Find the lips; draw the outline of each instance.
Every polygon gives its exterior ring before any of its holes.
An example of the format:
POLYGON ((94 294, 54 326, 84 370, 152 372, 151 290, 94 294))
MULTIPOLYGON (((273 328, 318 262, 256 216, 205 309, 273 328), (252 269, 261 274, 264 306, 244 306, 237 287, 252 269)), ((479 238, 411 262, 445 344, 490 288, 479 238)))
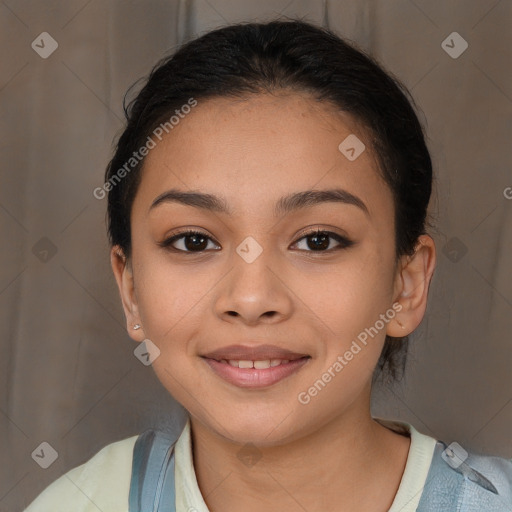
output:
POLYGON ((272 345, 262 345, 254 347, 250 347, 239 345, 233 345, 210 352, 202 357, 214 373, 226 381, 238 387, 247 388, 260 388, 270 386, 297 372, 311 359, 310 355, 298 353, 272 345))

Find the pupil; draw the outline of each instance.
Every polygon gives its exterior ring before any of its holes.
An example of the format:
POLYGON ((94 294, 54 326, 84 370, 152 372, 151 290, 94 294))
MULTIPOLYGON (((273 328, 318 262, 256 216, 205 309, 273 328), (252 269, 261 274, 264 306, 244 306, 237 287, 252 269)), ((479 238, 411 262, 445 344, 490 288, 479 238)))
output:
POLYGON ((309 244, 308 244, 311 249, 317 249, 319 248, 324 249, 328 248, 329 244, 328 240, 329 236, 328 235, 324 233, 325 234, 317 234, 311 235, 310 239, 314 240, 316 241, 313 246, 309 244), (320 244, 315 243, 320 239, 322 239, 321 240, 320 244))
POLYGON ((201 235, 190 235, 186 238, 186 242, 185 244, 188 250, 200 249, 204 249, 205 248, 201 246, 204 245, 205 237, 201 235), (195 242, 191 244, 187 243, 187 241, 192 239, 196 240, 195 241, 195 242))

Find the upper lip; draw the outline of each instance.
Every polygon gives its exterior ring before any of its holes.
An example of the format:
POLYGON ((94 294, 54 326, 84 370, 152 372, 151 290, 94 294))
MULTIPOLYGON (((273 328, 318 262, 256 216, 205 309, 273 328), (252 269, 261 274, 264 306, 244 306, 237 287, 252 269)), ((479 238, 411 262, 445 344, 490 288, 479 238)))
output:
POLYGON ((274 345, 265 344, 257 346, 233 345, 220 348, 203 355, 202 357, 219 360, 270 360, 274 359, 287 360, 293 360, 308 356, 308 354, 294 352, 274 345))

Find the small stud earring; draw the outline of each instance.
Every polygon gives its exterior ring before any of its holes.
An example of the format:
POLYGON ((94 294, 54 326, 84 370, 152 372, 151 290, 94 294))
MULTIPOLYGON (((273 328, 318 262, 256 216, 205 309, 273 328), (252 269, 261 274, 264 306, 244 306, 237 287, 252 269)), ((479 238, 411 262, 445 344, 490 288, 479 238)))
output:
POLYGON ((405 329, 404 325, 397 319, 398 320, 396 320, 398 324, 399 324, 402 329, 405 329))
POLYGON ((141 325, 139 324, 135 324, 133 327, 134 330, 137 330, 141 328, 141 325))

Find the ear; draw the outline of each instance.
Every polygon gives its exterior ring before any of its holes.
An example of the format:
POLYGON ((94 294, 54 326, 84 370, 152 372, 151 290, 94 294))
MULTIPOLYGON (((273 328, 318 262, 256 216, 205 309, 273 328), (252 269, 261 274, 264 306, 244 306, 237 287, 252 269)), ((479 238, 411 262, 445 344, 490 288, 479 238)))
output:
POLYGON ((394 297, 394 303, 398 303, 401 307, 393 306, 397 312, 393 320, 389 322, 386 333, 390 336, 401 337, 411 334, 422 321, 427 305, 428 291, 435 267, 436 261, 436 252, 434 240, 427 234, 419 236, 414 254, 410 256, 404 256, 399 263, 395 280, 394 297))
POLYGON ((138 309, 135 292, 132 266, 131 261, 126 258, 120 246, 116 245, 111 250, 110 257, 112 269, 117 283, 121 298, 126 320, 128 334, 133 340, 141 342, 145 339, 143 328, 134 331, 133 327, 137 324, 142 325, 138 309))

